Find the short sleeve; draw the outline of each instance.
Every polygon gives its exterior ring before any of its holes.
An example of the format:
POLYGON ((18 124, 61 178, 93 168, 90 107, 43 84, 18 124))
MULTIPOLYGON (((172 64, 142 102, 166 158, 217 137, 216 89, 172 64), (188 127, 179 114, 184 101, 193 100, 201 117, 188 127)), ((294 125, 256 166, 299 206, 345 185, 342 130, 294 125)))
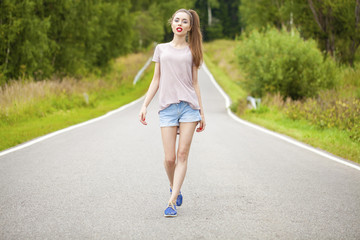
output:
POLYGON ((159 45, 157 45, 155 49, 154 54, 152 60, 152 61, 156 62, 160 62, 160 54, 159 45))

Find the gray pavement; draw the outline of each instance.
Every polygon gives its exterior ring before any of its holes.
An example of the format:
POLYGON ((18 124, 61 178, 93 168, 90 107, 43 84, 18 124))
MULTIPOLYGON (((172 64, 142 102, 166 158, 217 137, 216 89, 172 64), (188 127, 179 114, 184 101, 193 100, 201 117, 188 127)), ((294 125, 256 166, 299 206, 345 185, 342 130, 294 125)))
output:
POLYGON ((137 119, 142 102, 104 119, 55 136, 25 148, 0 157, 0 239, 360 239, 360 172, 354 169, 237 122, 227 115, 224 100, 204 72, 200 70, 199 77, 208 128, 202 133, 195 133, 189 159, 188 171, 183 187, 184 204, 179 209, 177 218, 168 219, 163 217, 163 212, 169 197, 169 188, 163 165, 163 152, 157 113, 157 98, 152 101, 148 113, 148 126, 142 126, 137 119))

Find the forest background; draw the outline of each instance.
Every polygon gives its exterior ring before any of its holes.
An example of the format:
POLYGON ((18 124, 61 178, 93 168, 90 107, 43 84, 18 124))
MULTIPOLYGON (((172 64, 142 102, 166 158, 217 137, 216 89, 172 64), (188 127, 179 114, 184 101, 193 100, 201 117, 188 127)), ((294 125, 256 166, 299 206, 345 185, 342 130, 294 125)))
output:
POLYGON ((132 87, 132 78, 151 55, 154 42, 167 42, 173 37, 167 21, 178 8, 194 9, 200 14, 205 45, 205 59, 215 77, 233 100, 232 110, 245 119, 288 134, 295 131, 293 127, 308 125, 310 129, 315 129, 316 133, 306 133, 305 139, 297 134, 292 136, 311 144, 323 141, 320 147, 327 150, 335 147, 329 143, 336 138, 343 139, 332 153, 357 161, 360 157, 360 110, 359 55, 360 35, 360 0, 354 0, 182 0, 165 1, 161 0, 89 0, 85 1, 65 0, 30 0, 18 1, 2 0, 0 10, 0 128, 1 150, 65 126, 54 119, 69 125, 100 114, 139 97, 145 92, 151 75, 150 68, 145 74, 144 81, 136 87, 132 87), (262 98, 262 105, 256 109, 248 109, 246 102, 247 95, 262 98), (331 133, 329 138, 317 135, 330 130, 340 133, 331 133), (274 65, 273 57, 283 60, 274 65), (294 54, 294 45, 298 51, 294 54), (307 84, 311 89, 303 87, 307 84), (298 47, 304 42, 304 47, 298 47))

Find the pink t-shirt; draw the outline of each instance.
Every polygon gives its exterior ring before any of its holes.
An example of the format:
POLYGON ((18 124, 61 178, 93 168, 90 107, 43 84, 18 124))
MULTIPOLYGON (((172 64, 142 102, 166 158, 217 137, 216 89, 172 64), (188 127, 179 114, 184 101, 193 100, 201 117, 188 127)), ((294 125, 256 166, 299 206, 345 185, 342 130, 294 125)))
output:
POLYGON ((160 109, 159 111, 164 109, 173 103, 178 103, 182 101, 188 102, 191 108, 196 109, 200 109, 197 96, 193 86, 192 75, 193 60, 191 51, 189 47, 178 49, 174 47, 169 43, 157 44, 152 61, 160 63, 160 72, 159 95, 159 103, 160 109))

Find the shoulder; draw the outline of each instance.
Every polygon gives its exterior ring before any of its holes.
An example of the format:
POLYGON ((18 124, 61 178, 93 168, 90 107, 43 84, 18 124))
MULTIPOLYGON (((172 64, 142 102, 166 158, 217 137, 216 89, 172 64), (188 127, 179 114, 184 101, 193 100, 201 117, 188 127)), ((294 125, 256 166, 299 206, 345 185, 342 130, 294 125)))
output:
POLYGON ((169 52, 172 49, 170 48, 169 47, 169 43, 160 43, 156 45, 154 54, 160 56, 164 54, 165 53, 169 52))
POLYGON ((169 43, 160 43, 156 45, 156 48, 163 49, 167 47, 169 43))

